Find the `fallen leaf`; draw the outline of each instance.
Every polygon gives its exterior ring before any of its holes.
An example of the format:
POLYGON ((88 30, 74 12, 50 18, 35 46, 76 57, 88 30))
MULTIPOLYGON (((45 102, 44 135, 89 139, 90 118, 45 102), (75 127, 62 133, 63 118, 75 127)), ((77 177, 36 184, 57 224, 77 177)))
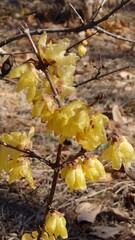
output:
POLYGON ((118 234, 120 234, 124 229, 124 227, 120 226, 111 227, 107 226, 100 225, 102 226, 96 226, 92 228, 93 232, 91 232, 91 236, 94 236, 99 238, 100 239, 115 239, 117 238, 113 238, 117 235, 118 238, 118 234))
POLYGON ((131 161, 129 165, 125 164, 124 165, 124 169, 127 175, 133 180, 135 180, 135 159, 131 160, 131 161))
POLYGON ((126 121, 125 117, 123 117, 119 107, 118 105, 115 105, 112 110, 113 120, 118 123, 121 124, 126 122, 126 121))
POLYGON ((82 203, 81 203, 76 207, 75 212, 76 212, 78 216, 77 215, 77 220, 79 223, 83 221, 88 221, 86 222, 94 223, 95 220, 97 215, 98 214, 100 213, 102 206, 102 204, 98 204, 92 203, 84 202, 82 203))
POLYGON ((120 77, 124 79, 132 79, 134 75, 131 73, 127 71, 121 71, 119 74, 120 77))

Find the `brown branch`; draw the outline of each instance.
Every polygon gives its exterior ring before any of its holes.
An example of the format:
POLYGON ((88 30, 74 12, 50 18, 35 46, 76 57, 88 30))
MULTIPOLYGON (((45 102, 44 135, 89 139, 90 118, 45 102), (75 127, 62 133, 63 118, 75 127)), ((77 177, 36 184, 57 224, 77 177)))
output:
POLYGON ((57 152, 57 155, 55 165, 56 169, 54 170, 54 174, 51 188, 49 196, 47 203, 47 207, 48 209, 51 205, 53 200, 56 187, 58 177, 60 169, 59 171, 58 166, 60 165, 61 155, 62 150, 62 146, 63 145, 59 144, 57 152))
MULTIPOLYGON (((33 35, 39 35, 43 33, 45 30, 48 33, 64 32, 69 33, 67 32, 72 32, 76 33, 89 29, 96 27, 99 24, 107 20, 112 16, 120 9, 125 5, 131 1, 132 0, 124 0, 126 1, 121 1, 121 3, 107 14, 103 17, 99 19, 96 21, 90 21, 89 23, 82 25, 78 27, 61 28, 49 29, 50 28, 42 29, 38 29, 30 31, 30 34, 33 35)), ((14 36, 8 38, 0 42, 0 47, 4 47, 3 46, 8 44, 14 41, 22 38, 26 36, 25 35, 24 33, 20 33, 22 34, 17 34, 14 36)))
POLYGON ((132 0, 126 0, 124 1, 125 0, 121 1, 121 3, 113 9, 107 14, 101 18, 96 21, 94 21, 95 25, 96 26, 101 23, 107 20, 112 16, 119 10, 125 6, 125 5, 131 1, 132 0))
POLYGON ((32 45, 33 50, 41 64, 43 65, 43 63, 40 57, 39 52, 31 36, 31 34, 27 24, 25 23, 24 27, 22 24, 21 29, 21 30, 25 35, 28 39, 30 43, 31 47, 32 45))
POLYGON ((17 52, 11 53, 5 52, 7 53, 1 53, 0 51, 0 56, 2 57, 8 55, 21 55, 25 54, 34 53, 32 51, 29 51, 25 52, 17 52))
POLYGON ((2 145, 2 146, 16 150, 25 154, 25 157, 34 158, 38 159, 39 160, 47 165, 52 168, 53 168, 54 164, 44 158, 37 154, 33 151, 25 149, 20 149, 19 147, 15 147, 0 140, 0 145, 2 145))
POLYGON ((83 26, 84 25, 84 21, 81 16, 77 11, 74 6, 70 3, 69 4, 70 6, 73 10, 77 16, 77 17, 82 25, 83 26))
POLYGON ((100 33, 102 33, 114 38, 118 40, 120 40, 131 43, 135 44, 135 40, 131 40, 124 37, 123 36, 112 33, 98 26, 94 27, 94 29, 98 31, 100 33))
POLYGON ((81 149, 81 150, 73 156, 69 156, 66 160, 66 161, 61 164, 60 165, 60 169, 61 169, 66 166, 68 165, 78 158, 82 156, 86 153, 86 150, 82 148, 81 149))
POLYGON ((53 200, 56 188, 57 182, 59 175, 60 168, 59 170, 58 166, 60 165, 61 155, 62 150, 62 146, 63 145, 59 144, 57 152, 56 162, 54 164, 56 168, 55 170, 54 168, 54 171, 52 183, 48 199, 46 206, 45 216, 43 222, 43 223, 40 229, 41 229, 37 239, 40 240, 42 236, 43 232, 44 234, 45 224, 46 216, 48 212, 51 208, 51 207, 53 200))
POLYGON ((99 13, 104 4, 105 4, 106 0, 102 0, 102 1, 94 15, 91 20, 92 21, 94 21, 99 13))
POLYGON ((100 75, 99 76, 99 72, 93 77, 92 78, 85 81, 77 84, 73 86, 75 87, 76 87, 76 88, 88 83, 94 80, 97 80, 101 78, 109 75, 115 73, 126 69, 130 67, 131 66, 126 66, 124 67, 110 71, 110 72, 100 75))
POLYGON ((93 37, 93 36, 97 34, 98 31, 95 32, 89 36, 86 37, 72 45, 68 48, 67 49, 66 51, 68 52, 68 51, 74 47, 75 47, 81 43, 85 40, 86 40, 93 37))

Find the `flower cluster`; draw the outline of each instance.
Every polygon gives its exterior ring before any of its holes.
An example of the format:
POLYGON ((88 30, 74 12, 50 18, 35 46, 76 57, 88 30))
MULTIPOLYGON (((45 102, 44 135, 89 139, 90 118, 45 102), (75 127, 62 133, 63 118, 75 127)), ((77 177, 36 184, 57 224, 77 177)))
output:
MULTIPOLYGON (((45 224, 45 228, 41 237, 42 240, 54 240, 59 236, 64 239, 66 239, 68 237, 68 233, 66 227, 66 219, 65 219, 63 214, 57 211, 52 211, 54 212, 48 212, 47 216, 46 217, 45 224)), ((38 236, 39 235, 37 231, 35 231, 30 234, 26 233, 23 235, 21 240, 37 240, 38 236)))
POLYGON ((32 113, 33 117, 40 117, 42 122, 46 122, 50 117, 53 113, 57 106, 56 101, 54 97, 54 93, 50 84, 47 76, 46 71, 52 82, 60 97, 61 101, 63 101, 65 97, 70 95, 75 89, 73 86, 75 68, 75 64, 80 58, 74 53, 67 53, 66 50, 70 45, 70 41, 67 39, 60 40, 56 43, 49 42, 48 44, 46 43, 47 39, 47 35, 45 31, 41 37, 38 44, 38 49, 41 61, 48 67, 43 68, 45 69, 39 67, 37 62, 34 59, 15 68, 10 74, 10 78, 19 78, 16 87, 16 91, 19 92, 26 89, 27 93, 26 97, 28 102, 33 102, 33 106, 32 113))
MULTIPOLYGON (((33 180, 32 172, 30 166, 30 161, 28 158, 24 157, 24 153, 18 150, 10 148, 8 148, 5 146, 1 145, 0 148, 0 173, 1 175, 4 170, 7 173, 9 173, 9 183, 11 183, 15 181, 16 180, 18 180, 23 177, 27 180, 33 189, 35 188, 33 180)), ((2 134, 1 139, 3 142, 9 145, 22 150, 31 148, 32 144, 31 140, 30 140, 34 133, 34 128, 32 127, 28 135, 23 131, 24 132, 12 132, 9 134, 5 134, 7 133, 2 134)))
POLYGON ((75 100, 66 106, 55 110, 54 113, 48 122, 47 127, 47 132, 49 132, 53 131, 56 136, 60 135, 60 141, 58 142, 62 143, 66 138, 69 138, 74 137, 78 143, 82 145, 83 148, 90 151, 95 149, 96 148, 101 144, 103 144, 107 142, 105 129, 104 127, 108 122, 108 118, 102 114, 96 113, 84 102, 80 100, 75 100))
POLYGON ((131 160, 133 160, 135 157, 135 152, 133 147, 132 146, 124 136, 120 136, 117 140, 118 141, 113 141, 110 145, 104 152, 102 157, 109 162, 111 161, 112 163, 112 168, 118 170, 121 168, 122 164, 126 165, 130 164, 131 160))
POLYGON ((105 177, 106 175, 103 164, 98 160, 97 156, 93 156, 83 160, 79 158, 74 163, 70 164, 62 169, 61 172, 61 176, 64 180, 65 179, 66 184, 69 186, 70 190, 70 191, 77 190, 82 190, 86 189, 86 179, 87 179, 92 182, 98 181, 101 177, 105 177))

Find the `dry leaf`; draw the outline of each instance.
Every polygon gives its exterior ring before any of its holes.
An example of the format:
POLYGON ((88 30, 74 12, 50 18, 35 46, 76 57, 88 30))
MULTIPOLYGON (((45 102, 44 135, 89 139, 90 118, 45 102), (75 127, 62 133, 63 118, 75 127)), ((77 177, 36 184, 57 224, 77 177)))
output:
POLYGON ((133 159, 130 163, 129 165, 124 164, 124 168, 127 175, 133 180, 135 180, 135 159, 133 159))
POLYGON ((118 237, 118 233, 119 235, 123 230, 124 232, 124 227, 120 226, 111 227, 107 226, 103 226, 103 225, 101 226, 97 226, 93 227, 93 233, 92 231, 91 235, 99 238, 100 239, 106 239, 104 240, 109 239, 116 239, 118 238, 114 238, 116 234, 118 237))
POLYGON ((128 212, 123 212, 122 209, 118 208, 112 208, 111 210, 112 212, 115 216, 118 222, 119 221, 128 221, 129 220, 129 216, 128 212))
POLYGON ((113 120, 118 123, 121 124, 126 122, 126 120, 122 115, 118 105, 115 105, 112 110, 113 120))
POLYGON ((127 71, 122 71, 119 73, 120 74, 118 75, 124 79, 132 79, 134 75, 131 73, 127 71))
POLYGON ((77 216, 77 220, 80 224, 80 222, 85 221, 92 223, 94 223, 95 220, 97 215, 98 214, 100 213, 102 206, 102 204, 98 204, 92 203, 85 202, 81 203, 76 207, 75 212, 79 215, 77 216))

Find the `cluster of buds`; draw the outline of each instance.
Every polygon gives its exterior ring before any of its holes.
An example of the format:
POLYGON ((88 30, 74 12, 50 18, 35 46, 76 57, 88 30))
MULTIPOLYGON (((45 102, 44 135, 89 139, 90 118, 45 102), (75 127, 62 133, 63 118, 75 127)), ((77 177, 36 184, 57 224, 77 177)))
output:
POLYGON ((86 54, 87 50, 86 46, 88 43, 85 39, 81 44, 79 44, 77 48, 78 50, 78 54, 79 52, 80 56, 84 56, 86 54))
POLYGON ((34 132, 34 128, 32 127, 27 136, 26 132, 12 132, 9 134, 5 134, 7 133, 2 134, 1 139, 4 143, 14 147, 15 149, 11 148, 7 148, 6 146, 1 145, 0 148, 0 172, 2 175, 3 170, 7 173, 9 173, 9 183, 11 183, 15 181, 16 180, 18 180, 23 177, 27 180, 33 189, 35 188, 35 186, 33 180, 32 172, 30 166, 30 161, 28 158, 24 157, 24 153, 20 151, 17 150, 17 148, 21 150, 30 149, 32 145, 31 138, 33 136, 34 132))

